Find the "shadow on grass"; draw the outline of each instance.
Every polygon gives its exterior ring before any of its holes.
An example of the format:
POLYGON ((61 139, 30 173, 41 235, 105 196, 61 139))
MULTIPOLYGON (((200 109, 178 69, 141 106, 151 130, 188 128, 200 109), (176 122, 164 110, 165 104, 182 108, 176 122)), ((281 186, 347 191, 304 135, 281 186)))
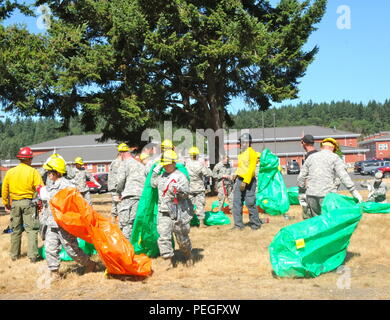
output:
MULTIPOLYGON (((192 255, 194 263, 196 263, 202 260, 204 256, 203 255, 201 252, 205 249, 199 248, 193 248, 192 251, 192 255)), ((174 259, 176 263, 178 262, 184 264, 185 264, 186 260, 186 259, 182 251, 180 250, 174 250, 174 259)))
POLYGON ((361 256, 361 254, 359 253, 351 252, 347 252, 345 260, 343 264, 344 264, 350 261, 352 258, 361 256))

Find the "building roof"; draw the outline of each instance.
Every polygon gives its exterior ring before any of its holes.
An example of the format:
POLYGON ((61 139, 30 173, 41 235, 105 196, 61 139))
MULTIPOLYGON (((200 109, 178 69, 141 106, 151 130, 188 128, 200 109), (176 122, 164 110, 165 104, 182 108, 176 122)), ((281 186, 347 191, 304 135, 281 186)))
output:
POLYGON ((115 146, 118 144, 113 140, 108 140, 104 142, 99 142, 95 141, 103 135, 100 134, 91 134, 87 135, 72 135, 59 138, 36 144, 29 146, 32 150, 58 149, 61 148, 83 148, 85 147, 109 145, 115 146))
MULTIPOLYGON (((305 134, 309 134, 313 135, 314 139, 323 139, 329 137, 336 138, 359 137, 361 134, 340 130, 318 126, 311 125, 309 126, 298 126, 269 128, 264 128, 264 141, 275 141, 275 137, 277 141, 296 141, 301 139, 305 134)), ((236 143, 241 133, 249 132, 252 136, 253 141, 255 142, 258 140, 263 142, 263 128, 252 128, 248 129, 237 130, 233 129, 229 130, 229 134, 225 138, 225 143, 236 143)))
POLYGON ((390 141, 390 134, 388 134, 375 138, 367 140, 366 140, 359 142, 359 145, 363 145, 375 142, 386 141, 390 141))
MULTIPOLYGON (((269 149, 273 153, 280 157, 281 156, 302 156, 306 154, 306 151, 302 148, 301 144, 300 144, 295 141, 289 141, 285 142, 276 142, 276 153, 275 150, 275 142, 264 142, 264 148, 269 149)), ((341 150, 343 154, 360 153, 364 153, 369 151, 369 149, 343 146, 340 146, 341 150)), ((234 148, 226 151, 229 156, 233 158, 237 157, 239 152, 239 148, 234 148)), ((253 149, 258 152, 262 152, 263 149, 263 143, 257 142, 252 144, 253 149)), ((314 145, 317 150, 320 150, 320 146, 319 143, 315 143, 314 145)))
MULTIPOLYGON (((116 145, 94 146, 79 148, 57 148, 56 153, 60 154, 65 160, 69 164, 73 163, 73 160, 77 157, 82 157, 85 164, 92 163, 105 163, 110 162, 115 159, 118 153, 116 145)), ((50 151, 38 155, 33 158, 32 165, 35 166, 42 165, 53 152, 54 151, 50 151)), ((12 167, 20 163, 18 159, 12 159, 8 162, 3 164, 3 166, 8 167, 12 167)))

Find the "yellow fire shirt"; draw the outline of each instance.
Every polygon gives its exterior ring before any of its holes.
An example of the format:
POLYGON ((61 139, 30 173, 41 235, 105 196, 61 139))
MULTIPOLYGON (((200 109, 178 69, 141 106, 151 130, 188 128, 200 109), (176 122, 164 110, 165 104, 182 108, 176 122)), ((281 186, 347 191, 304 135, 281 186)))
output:
POLYGON ((28 199, 32 199, 38 185, 44 185, 42 178, 39 173, 36 169, 30 166, 23 163, 20 163, 19 165, 7 171, 6 175, 3 181, 2 190, 2 199, 4 206, 9 204, 8 198, 15 200, 28 199))
POLYGON ((257 153, 256 152, 253 148, 249 147, 247 149, 238 156, 238 166, 236 170, 236 175, 241 177, 245 183, 249 184, 254 176, 255 176, 257 157, 257 153))

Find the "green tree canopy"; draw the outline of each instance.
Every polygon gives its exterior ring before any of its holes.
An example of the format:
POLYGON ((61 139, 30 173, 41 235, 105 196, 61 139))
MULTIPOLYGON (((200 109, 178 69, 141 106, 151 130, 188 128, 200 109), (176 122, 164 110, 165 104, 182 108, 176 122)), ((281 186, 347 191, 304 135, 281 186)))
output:
POLYGON ((62 119, 64 129, 69 125, 69 119, 79 114, 85 130, 94 130, 99 118, 104 120, 103 137, 130 141, 137 139, 145 128, 165 119, 172 119, 182 127, 187 127, 193 130, 209 128, 216 130, 232 122, 226 110, 231 98, 241 96, 250 104, 264 110, 268 109, 272 101, 278 102, 298 96, 298 79, 304 75, 307 67, 313 60, 318 48, 305 51, 303 47, 325 12, 326 0, 282 0, 273 8, 267 0, 118 0, 51 1, 37 0, 35 5, 48 5, 53 15, 47 35, 33 35, 22 29, 14 27, 0 29, 2 52, 0 57, 2 65, 0 89, 0 95, 6 111, 15 111, 25 115, 57 116, 62 119))

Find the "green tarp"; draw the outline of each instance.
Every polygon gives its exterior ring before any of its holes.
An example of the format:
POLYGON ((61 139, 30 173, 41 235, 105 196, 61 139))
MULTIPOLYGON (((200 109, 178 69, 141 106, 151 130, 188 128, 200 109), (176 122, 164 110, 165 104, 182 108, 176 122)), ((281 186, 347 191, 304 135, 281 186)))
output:
POLYGON ((363 202, 362 204, 363 208, 363 212, 368 213, 380 213, 385 214, 390 213, 390 205, 389 203, 385 203, 367 202, 363 202))
MULTIPOLYGON (((138 254, 144 253, 150 257, 157 257, 159 253, 157 242, 159 235, 157 231, 158 199, 158 192, 157 188, 151 188, 151 179, 153 170, 157 164, 157 162, 152 165, 152 167, 146 179, 143 190, 137 210, 136 217, 134 223, 131 239, 131 242, 134 247, 135 253, 138 254)), ((177 163, 176 167, 189 178, 187 170, 182 163, 177 163)))
POLYGON ((299 205, 298 195, 299 189, 298 187, 289 187, 291 188, 287 188, 288 197, 290 205, 299 205))
POLYGON ((322 204, 322 212, 330 212, 334 209, 341 208, 357 206, 361 206, 363 213, 381 213, 383 214, 390 213, 390 204, 386 203, 367 202, 363 202, 360 204, 358 204, 356 199, 352 197, 347 196, 334 193, 329 193, 325 198, 322 204))
MULTIPOLYGON (((88 255, 93 255, 97 253, 93 244, 91 244, 79 238, 77 238, 78 244, 79 246, 83 251, 85 253, 88 255)), ((63 247, 62 247, 60 252, 59 255, 61 260, 64 261, 73 261, 73 260, 67 253, 63 247)), ((40 255, 43 259, 47 259, 46 258, 45 246, 42 246, 42 247, 38 249, 40 255)))
POLYGON ((282 175, 279 169, 279 158, 268 149, 264 149, 261 154, 259 171, 258 176, 258 185, 256 197, 256 204, 266 212, 271 215, 279 215, 284 214, 289 210, 290 204, 286 186, 282 175))
POLYGON ((204 223, 209 226, 218 225, 226 225, 231 223, 230 219, 225 213, 221 211, 215 212, 211 211, 207 211, 206 213, 205 211, 205 216, 204 223))
POLYGON ((323 273, 331 271, 337 268, 344 262, 351 237, 359 222, 362 216, 362 207, 351 198, 333 194, 330 194, 325 197, 323 211, 321 215, 288 226, 281 229, 274 238, 269 246, 270 260, 273 269, 276 275, 282 277, 316 277, 323 273))

